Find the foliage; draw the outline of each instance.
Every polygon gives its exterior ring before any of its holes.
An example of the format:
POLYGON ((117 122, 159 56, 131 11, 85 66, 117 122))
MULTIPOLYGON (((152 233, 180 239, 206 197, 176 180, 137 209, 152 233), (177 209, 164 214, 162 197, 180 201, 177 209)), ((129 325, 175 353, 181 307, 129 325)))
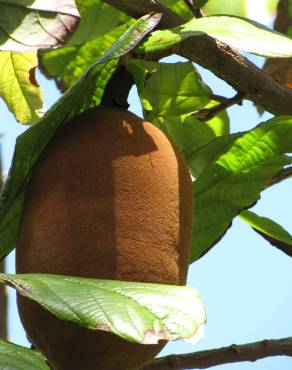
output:
POLYGON ((11 343, 0 339, 0 369, 20 369, 43 370, 50 370, 45 360, 41 354, 34 350, 31 350, 11 343))
POLYGON ((138 48, 138 52, 143 53, 148 53, 168 48, 192 36, 198 36, 202 34, 206 34, 226 44, 241 50, 263 56, 270 57, 292 57, 292 40, 289 38, 270 30, 264 26, 252 21, 246 19, 233 16, 222 16, 214 16, 204 17, 197 19, 193 19, 185 24, 169 30, 156 31, 151 34, 148 39, 141 44, 138 48))
POLYGON ((35 71, 38 64, 37 55, 37 51, 32 51, 24 53, 9 51, 0 51, 0 68, 2 72, 0 78, 1 89, 0 94, 3 99, 7 104, 10 111, 13 112, 17 121, 26 124, 33 124, 39 119, 42 114, 44 109, 42 92, 35 79, 35 71))
POLYGON ((180 338, 190 342, 196 342, 205 324, 205 313, 199 296, 195 289, 187 286, 183 287, 109 280, 100 280, 54 275, 37 274, 17 275, 0 274, 0 281, 8 283, 17 289, 20 294, 36 301, 59 318, 71 321, 89 329, 110 331, 132 342, 148 344, 155 344, 160 339, 174 340, 180 338), (79 302, 78 307, 75 302, 79 302))
MULTIPOLYGON (((194 212, 191 263, 201 258, 222 238, 234 219, 238 215, 269 242, 287 253, 292 245, 292 236, 272 220, 259 216, 247 210, 257 201, 271 179, 292 162, 287 154, 292 152, 292 116, 280 116, 256 125, 250 131, 230 133, 227 109, 230 100, 214 95, 211 88, 202 79, 196 67, 190 62, 170 64, 156 61, 168 51, 169 55, 187 39, 206 35, 237 49, 267 57, 287 58, 292 56, 292 40, 286 36, 248 19, 244 1, 238 2, 236 8, 231 9, 232 2, 219 3, 226 15, 210 15, 199 18, 192 17, 201 6, 207 14, 214 14, 217 5, 212 1, 160 0, 159 4, 179 16, 185 23, 173 28, 152 30, 160 23, 161 14, 148 14, 136 20, 104 2, 95 0, 77 1, 78 11, 73 0, 65 8, 58 7, 58 2, 38 1, 13 0, 9 3, 0 0, 0 65, 2 72, 0 80, 0 94, 18 122, 34 125, 18 138, 12 166, 0 199, 0 254, 2 258, 14 249, 25 190, 35 163, 55 133, 73 117, 92 106, 99 105, 107 84, 118 64, 124 65, 131 74, 137 89, 145 117, 163 131, 175 142, 185 159, 193 178, 194 212), (43 104, 41 91, 35 79, 35 71, 38 61, 43 72, 55 81, 65 94, 42 116, 43 104)), ((130 341, 142 343, 155 343, 160 339, 189 339, 200 334, 206 318, 200 300, 194 288, 88 279, 49 275, 0 275, 2 282, 12 285, 21 293, 38 302, 58 317, 92 329, 108 330, 130 341), (132 311, 132 318, 128 318, 128 311, 132 311), (62 300, 55 300, 58 295, 62 300)), ((0 341, 0 366, 4 366, 3 351, 9 353, 6 366, 15 367, 20 358, 32 364, 29 368, 48 369, 45 361, 38 353, 0 341)))

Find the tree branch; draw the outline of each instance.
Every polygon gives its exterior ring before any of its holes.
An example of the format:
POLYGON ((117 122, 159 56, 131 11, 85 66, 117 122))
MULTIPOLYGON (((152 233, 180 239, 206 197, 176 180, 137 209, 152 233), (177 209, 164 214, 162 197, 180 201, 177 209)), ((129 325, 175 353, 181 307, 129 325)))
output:
MULTIPOLYGON (((263 107, 268 111, 276 115, 292 115, 292 91, 274 80, 237 52, 228 46, 205 35, 190 38, 175 46, 168 50, 168 55, 173 54, 178 54, 210 70, 216 75, 231 85, 234 89, 243 94, 248 99, 263 107)), ((183 23, 183 19, 169 9, 161 5, 155 0, 142 0, 138 1, 128 0, 101 0, 119 9, 133 17, 137 18, 152 11, 162 13, 163 17, 159 25, 160 28, 171 28, 183 23)))
MULTIPOLYGON (((217 115, 217 114, 230 107, 233 105, 237 104, 241 105, 244 97, 245 96, 241 93, 237 93, 236 95, 231 98, 223 98, 220 104, 217 105, 211 108, 208 108, 202 109, 196 112, 192 113, 192 116, 202 121, 207 121, 211 119, 217 115)), ((216 94, 212 96, 216 97, 216 94)))
POLYGON ((172 355, 156 359, 150 364, 145 366, 142 370, 172 370, 195 369, 205 369, 214 366, 228 363, 232 363, 246 361, 256 361, 256 360, 271 356, 279 356, 281 355, 292 356, 292 337, 289 337, 278 340, 267 340, 241 345, 234 345, 217 349, 196 352, 188 354, 178 355, 172 355))

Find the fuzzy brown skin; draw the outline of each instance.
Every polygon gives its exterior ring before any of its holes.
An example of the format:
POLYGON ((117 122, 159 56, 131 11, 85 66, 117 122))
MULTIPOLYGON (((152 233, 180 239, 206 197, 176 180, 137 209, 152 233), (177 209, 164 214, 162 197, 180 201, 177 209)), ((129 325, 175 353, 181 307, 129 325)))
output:
MULTIPOLYGON (((189 258, 192 211, 192 192, 189 172, 180 155, 162 132, 149 123, 127 111, 116 108, 99 107, 90 110, 76 117, 57 133, 40 158, 33 172, 26 195, 17 244, 16 263, 17 273, 47 273, 107 279, 173 284, 185 284, 189 258)), ((32 343, 46 355, 54 370, 136 370, 149 361, 161 350, 165 343, 154 345, 132 344, 109 333, 98 331, 90 331, 73 324, 59 320, 35 303, 23 297, 18 297, 19 312, 24 326, 32 343)))

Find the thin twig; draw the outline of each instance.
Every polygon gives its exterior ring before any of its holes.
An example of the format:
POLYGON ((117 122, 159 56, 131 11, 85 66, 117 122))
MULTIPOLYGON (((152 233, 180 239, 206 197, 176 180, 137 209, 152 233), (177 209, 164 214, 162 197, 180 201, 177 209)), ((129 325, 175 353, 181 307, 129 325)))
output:
POLYGON ((207 121, 211 119, 217 115, 219 113, 233 105, 237 104, 241 105, 245 94, 239 93, 238 92, 235 96, 229 99, 225 99, 225 102, 224 100, 219 104, 211 108, 207 109, 203 109, 192 114, 194 117, 202 121, 207 121))
POLYGON ((292 177, 292 166, 285 168, 280 171, 273 176, 266 184, 264 188, 265 189, 281 182, 284 180, 289 178, 292 177))
POLYGON ((233 345, 226 347, 180 355, 172 355, 156 359, 151 363, 140 370, 172 370, 195 369, 204 369, 223 364, 247 361, 254 361, 271 356, 279 356, 281 355, 292 356, 292 337, 276 340, 265 340, 248 344, 240 345, 233 345))
POLYGON ((222 103, 226 103, 230 98, 227 98, 223 96, 215 94, 213 94, 213 93, 209 95, 209 98, 218 102, 222 103))

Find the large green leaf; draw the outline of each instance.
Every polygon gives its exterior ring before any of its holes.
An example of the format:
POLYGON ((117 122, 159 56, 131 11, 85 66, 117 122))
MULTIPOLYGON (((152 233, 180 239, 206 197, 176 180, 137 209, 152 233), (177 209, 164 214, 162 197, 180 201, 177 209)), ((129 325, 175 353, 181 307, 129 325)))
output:
POLYGON ((215 156, 217 145, 225 150, 215 157, 211 162, 205 161, 205 167, 201 165, 199 178, 194 183, 194 202, 195 206, 193 226, 192 253, 192 261, 197 259, 209 250, 222 236, 231 224, 233 218, 241 211, 256 202, 267 181, 285 165, 291 162, 291 159, 283 154, 292 151, 292 118, 288 116, 282 116, 261 124, 254 129, 246 133, 238 135, 223 137, 214 140, 206 146, 213 150, 205 150, 205 154, 211 151, 215 156))
POLYGON ((75 4, 74 0, 69 0, 64 2, 41 0, 9 0, 11 1, 0 0, 0 50, 27 51, 35 49, 51 47, 64 43, 70 37, 77 26, 79 21, 79 14, 75 4))
POLYGON ((199 148, 194 148, 194 150, 190 152, 186 158, 187 162, 188 162, 189 168, 194 178, 198 178, 206 167, 218 158, 221 154, 226 152, 229 149, 236 138, 242 135, 237 133, 238 134, 233 134, 221 136, 214 139, 206 145, 199 148))
POLYGON ((69 41, 68 44, 72 45, 81 44, 89 41, 101 36, 105 35, 110 32, 115 28, 127 22, 130 18, 126 14, 111 6, 98 0, 76 0, 77 6, 80 13, 81 17, 80 23, 76 31, 72 37, 69 41))
POLYGON ((165 63, 145 62, 137 60, 131 60, 128 66, 137 84, 142 105, 147 119, 151 120, 156 117, 161 116, 177 116, 199 110, 203 107, 210 101, 211 89, 202 81, 201 77, 191 62, 182 63, 165 63))
POLYGON ((183 154, 186 160, 193 161, 192 154, 218 136, 229 133, 229 120, 226 112, 222 112, 213 118, 206 122, 198 120, 193 113, 195 113, 203 107, 210 110, 214 105, 219 104, 209 99, 212 93, 208 86, 204 83, 194 66, 190 62, 184 63, 170 64, 144 61, 133 59, 128 63, 128 68, 132 74, 137 85, 139 95, 144 111, 144 116, 173 139, 183 154))
MULTIPOLYGON (((197 119, 191 114, 186 114, 178 116, 159 116, 156 118, 151 119, 151 122, 165 132, 167 136, 171 137, 178 147, 188 163, 193 176, 196 177, 198 176, 197 170, 195 170, 197 162, 195 160, 197 154, 199 154, 201 148, 204 147, 217 136, 226 135, 229 133, 229 121, 227 113, 224 111, 208 121, 204 122, 197 119)), ((206 107, 210 105, 213 106, 215 102, 211 101, 206 107)))
POLYGON ((192 153, 205 145, 215 138, 215 134, 205 122, 200 121, 196 119, 190 115, 185 115, 181 116, 175 116, 159 117, 151 121, 154 124, 167 134, 167 136, 171 137, 178 147, 186 160, 188 161, 188 159, 192 153))
POLYGON ((0 257, 6 255, 14 248, 25 188, 28 181, 34 165, 44 149, 56 131, 63 126, 73 117, 82 111, 93 105, 98 105, 102 97, 104 88, 115 68, 117 63, 116 58, 126 53, 140 41, 142 37, 156 25, 161 16, 153 15, 147 15, 141 18, 105 53, 103 57, 89 68, 83 75, 46 113, 39 122, 24 133, 17 140, 12 166, 10 170, 9 177, 1 194, 0 201, 0 257))
POLYGON ((36 51, 27 52, 23 53, 6 51, 0 51, 0 87, 1 85, 0 95, 6 103, 10 111, 14 114, 17 121, 26 124, 31 124, 37 121, 42 114, 44 109, 42 92, 35 79, 35 70, 38 63, 36 51))
POLYGON ((102 36, 80 45, 74 45, 66 46, 53 50, 45 51, 41 53, 41 69, 48 77, 54 77, 59 88, 63 91, 69 87, 80 77, 84 70, 101 57, 106 51, 130 26, 135 21, 129 21, 129 22, 102 36))
MULTIPOLYGON (((229 134, 230 130, 230 126, 229 117, 226 110, 225 110, 218 112, 214 117, 204 122, 210 127, 210 128, 214 133, 216 136, 220 136, 229 134)), ((205 109, 211 109, 220 104, 216 101, 211 100, 204 108, 205 109)))
POLYGON ((240 16, 245 17, 251 16, 260 18, 265 19, 268 15, 272 15, 275 11, 277 4, 279 0, 263 0, 256 2, 251 1, 247 0, 238 0, 234 1, 226 0, 208 0, 203 9, 205 15, 213 15, 224 14, 240 16))
POLYGON ((33 370, 49 370, 49 367, 46 362, 43 356, 38 352, 0 339, 0 368, 3 370, 22 370, 26 369, 33 370))
POLYGON ((234 15, 238 16, 245 17, 247 16, 246 5, 247 0, 238 0, 234 1, 226 0, 220 0, 220 2, 217 1, 219 0, 209 0, 205 5, 203 9, 204 10, 204 14, 209 15, 214 15, 223 14, 234 15))
POLYGON ((292 57, 292 40, 286 36, 271 30, 260 24, 246 19, 233 16, 222 16, 210 16, 192 20, 187 23, 169 30, 161 30, 153 32, 146 41, 137 47, 137 52, 142 53, 154 52, 168 48, 192 36, 206 34, 235 48, 258 55, 269 57, 292 57))
POLYGON ((32 274, 16 275, 0 274, 0 280, 16 288, 20 294, 36 301, 60 319, 71 321, 88 329, 109 331, 120 336, 128 341, 146 344, 155 344, 160 339, 172 340, 183 339, 194 343, 201 337, 206 319, 204 310, 199 295, 195 289, 187 286, 179 286, 109 280, 102 280, 74 277, 40 274, 32 274))
POLYGON ((283 227, 272 220, 265 217, 259 216, 253 212, 247 210, 240 213, 239 217, 246 222, 257 232, 264 238, 273 245, 280 249, 285 253, 292 257, 292 235, 287 232, 283 227))

